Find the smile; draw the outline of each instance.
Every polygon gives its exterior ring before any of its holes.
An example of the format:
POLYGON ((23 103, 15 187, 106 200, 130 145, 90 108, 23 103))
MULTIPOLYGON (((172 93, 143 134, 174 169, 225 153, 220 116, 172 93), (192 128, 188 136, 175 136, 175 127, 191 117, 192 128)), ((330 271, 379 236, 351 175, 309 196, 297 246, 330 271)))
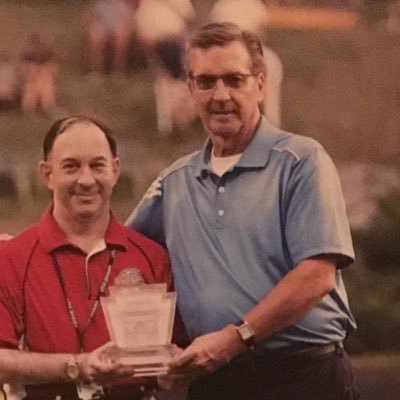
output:
POLYGON ((82 194, 76 193, 75 196, 81 199, 85 200, 89 200, 94 198, 97 194, 98 193, 94 193, 86 194, 88 193, 82 194))

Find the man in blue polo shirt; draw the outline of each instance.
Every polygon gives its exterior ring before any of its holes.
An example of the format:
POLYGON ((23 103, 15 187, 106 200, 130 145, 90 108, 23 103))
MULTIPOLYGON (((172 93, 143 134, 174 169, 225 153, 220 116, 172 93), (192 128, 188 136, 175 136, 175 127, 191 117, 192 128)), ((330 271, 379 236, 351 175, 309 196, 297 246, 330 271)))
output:
POLYGON ((256 36, 227 22, 201 27, 189 40, 186 57, 188 84, 209 139, 202 150, 184 157, 165 170, 149 189, 128 220, 129 225, 166 246, 170 254, 180 312, 193 343, 170 366, 168 374, 160 379, 161 385, 172 386, 190 380, 189 399, 229 399, 320 400, 357 398, 351 366, 342 343, 348 333, 355 329, 355 321, 350 311, 340 271, 353 261, 354 254, 339 180, 333 163, 322 147, 315 141, 274 128, 260 115, 259 106, 263 99, 265 71, 260 42, 256 36))

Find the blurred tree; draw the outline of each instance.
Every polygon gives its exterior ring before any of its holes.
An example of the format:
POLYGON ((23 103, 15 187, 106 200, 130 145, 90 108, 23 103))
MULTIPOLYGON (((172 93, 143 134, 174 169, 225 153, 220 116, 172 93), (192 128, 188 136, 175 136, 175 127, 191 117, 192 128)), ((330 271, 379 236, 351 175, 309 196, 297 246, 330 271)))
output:
POLYGON ((400 247, 399 243, 400 233, 400 191, 390 192, 390 194, 380 201, 377 214, 365 230, 359 231, 354 234, 356 244, 360 250, 366 267, 377 272, 400 272, 400 247))

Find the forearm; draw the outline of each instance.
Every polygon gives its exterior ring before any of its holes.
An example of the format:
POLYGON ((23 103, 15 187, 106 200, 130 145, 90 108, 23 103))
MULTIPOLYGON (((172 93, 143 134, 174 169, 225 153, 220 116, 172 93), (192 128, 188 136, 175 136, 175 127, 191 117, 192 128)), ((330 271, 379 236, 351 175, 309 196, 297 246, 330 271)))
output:
POLYGON ((16 382, 24 384, 40 384, 54 382, 64 382, 68 381, 65 369, 66 364, 72 355, 70 354, 52 354, 36 353, 10 349, 0 349, 0 382, 7 382, 11 383, 16 382))
POLYGON ((247 313, 244 317, 255 332, 256 341, 270 337, 274 334, 291 325, 303 317, 324 296, 330 292, 334 286, 336 267, 329 259, 317 258, 319 259, 309 259, 302 262, 294 269, 286 275, 268 295, 256 306, 247 313))
MULTIPOLYGON (((268 338, 300 319, 325 295, 331 291, 334 285, 336 266, 331 260, 323 258, 303 261, 284 277, 273 290, 243 317, 254 331, 256 342, 268 338)), ((241 338, 233 324, 229 324, 221 330, 197 337, 178 359, 171 362, 169 372, 160 384, 167 388, 171 388, 181 380, 191 380, 215 370, 228 362, 234 357, 246 349, 245 343, 241 338)))

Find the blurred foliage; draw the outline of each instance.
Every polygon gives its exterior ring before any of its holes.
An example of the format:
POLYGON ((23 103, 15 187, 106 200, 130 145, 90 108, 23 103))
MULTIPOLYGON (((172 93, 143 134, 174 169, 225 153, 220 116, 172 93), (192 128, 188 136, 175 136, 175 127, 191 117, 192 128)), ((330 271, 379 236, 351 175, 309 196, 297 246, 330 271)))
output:
POLYGON ((353 352, 392 350, 400 350, 400 296, 400 190, 392 193, 380 201, 377 213, 366 229, 354 232, 353 236, 357 254, 357 264, 350 268, 345 274, 346 283, 349 291, 352 308, 357 320, 358 326, 357 332, 349 338, 349 347, 353 352))
POLYGON ((400 191, 396 191, 391 193, 379 202, 378 207, 378 212, 367 228, 361 231, 355 232, 354 236, 356 244, 360 249, 366 267, 376 272, 385 273, 400 273, 400 191))

